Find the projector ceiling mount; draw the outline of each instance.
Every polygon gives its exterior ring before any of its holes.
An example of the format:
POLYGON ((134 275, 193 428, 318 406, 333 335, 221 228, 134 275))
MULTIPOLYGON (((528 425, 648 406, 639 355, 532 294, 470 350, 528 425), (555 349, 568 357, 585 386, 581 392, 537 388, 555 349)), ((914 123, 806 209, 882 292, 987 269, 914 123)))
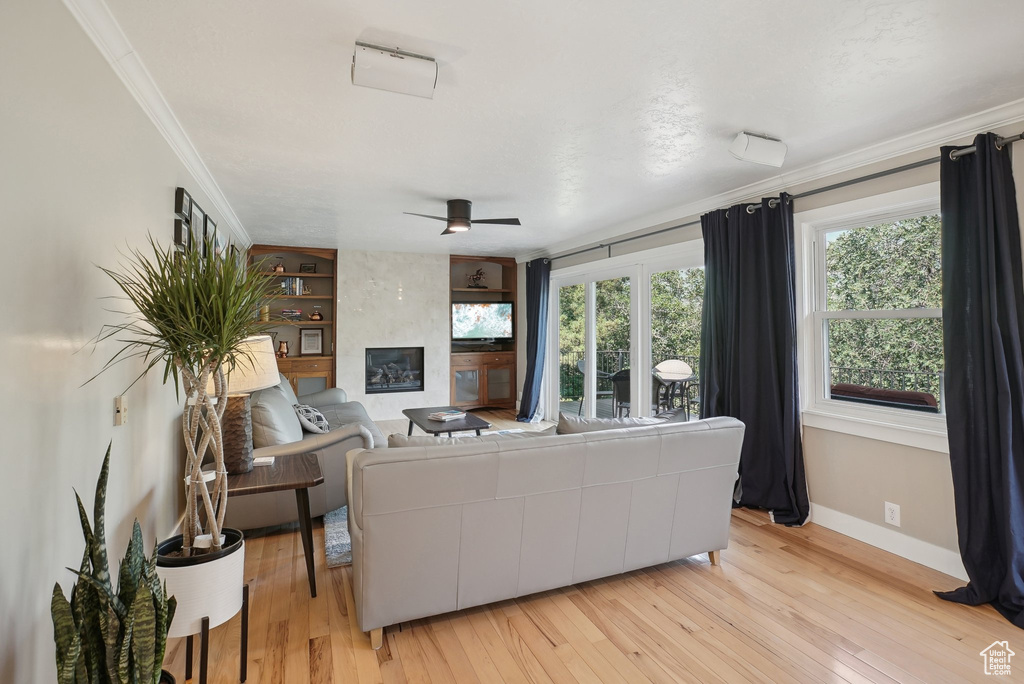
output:
POLYGON ((441 234, 446 235, 458 232, 464 232, 470 230, 473 224, 515 225, 520 226, 522 222, 517 218, 480 219, 472 220, 471 215, 472 202, 464 199, 453 199, 447 201, 447 216, 443 217, 409 212, 404 212, 405 214, 447 222, 446 228, 441 234))

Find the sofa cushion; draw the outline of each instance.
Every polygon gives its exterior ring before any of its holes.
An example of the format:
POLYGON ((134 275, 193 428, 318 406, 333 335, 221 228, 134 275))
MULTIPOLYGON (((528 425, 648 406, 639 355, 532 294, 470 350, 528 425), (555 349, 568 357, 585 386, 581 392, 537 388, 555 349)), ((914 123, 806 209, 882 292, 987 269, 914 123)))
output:
POLYGON ((305 431, 317 434, 323 434, 329 432, 331 428, 327 420, 320 411, 311 406, 300 404, 296 404, 294 409, 302 427, 305 431))
POLYGON ((659 418, 586 418, 560 413, 557 428, 557 434, 577 434, 589 432, 656 425, 667 421, 659 418))
POLYGON ((292 406, 296 405, 300 403, 296 396, 289 380, 284 375, 279 373, 280 382, 279 386, 292 406))
POLYGON ((303 430, 293 407, 282 387, 278 385, 252 393, 251 402, 253 445, 256 448, 292 443, 303 439, 303 430))
POLYGON ((482 442, 507 440, 526 439, 543 436, 551 436, 556 434, 555 425, 545 430, 502 433, 490 433, 479 436, 473 435, 467 435, 459 437, 445 437, 426 435, 409 436, 398 433, 391 434, 388 438, 388 448, 444 446, 450 446, 482 442))

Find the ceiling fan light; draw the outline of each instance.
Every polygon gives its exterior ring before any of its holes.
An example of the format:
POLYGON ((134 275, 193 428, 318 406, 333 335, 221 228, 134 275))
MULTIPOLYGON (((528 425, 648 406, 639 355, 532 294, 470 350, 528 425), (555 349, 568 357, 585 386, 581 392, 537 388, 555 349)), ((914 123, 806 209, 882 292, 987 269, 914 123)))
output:
POLYGON ((462 219, 450 219, 447 224, 447 230, 453 232, 462 232, 469 231, 471 226, 469 221, 462 219))

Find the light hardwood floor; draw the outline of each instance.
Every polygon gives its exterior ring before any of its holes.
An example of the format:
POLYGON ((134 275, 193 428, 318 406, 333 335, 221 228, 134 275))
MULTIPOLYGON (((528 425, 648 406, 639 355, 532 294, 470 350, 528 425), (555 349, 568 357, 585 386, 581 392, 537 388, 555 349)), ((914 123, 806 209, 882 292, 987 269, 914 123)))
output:
MULTIPOLYGON (((773 525, 762 512, 734 511, 730 545, 714 568, 705 555, 545 593, 387 628, 383 648, 375 653, 355 623, 349 568, 327 569, 324 563, 322 524, 314 529, 319 597, 310 600, 301 545, 297 529, 280 529, 247 537, 245 571, 251 595, 249 683, 352 682, 612 682, 945 682, 986 681, 979 652, 994 641, 1009 639, 1011 648, 1024 647, 1024 635, 989 607, 971 608, 940 601, 931 591, 958 587, 959 581, 813 524, 797 529, 773 525)), ((238 682, 239 617, 212 631, 211 682, 238 682)), ((184 640, 172 640, 164 666, 184 682, 184 640)))

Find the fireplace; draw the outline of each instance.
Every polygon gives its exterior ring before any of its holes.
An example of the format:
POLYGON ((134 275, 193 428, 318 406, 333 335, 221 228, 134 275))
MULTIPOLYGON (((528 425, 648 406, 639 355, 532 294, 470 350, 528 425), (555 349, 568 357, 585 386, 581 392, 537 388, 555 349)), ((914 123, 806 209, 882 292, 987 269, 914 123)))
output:
POLYGON ((365 394, 423 391, 424 347, 396 347, 394 348, 366 348, 366 359, 365 394))

